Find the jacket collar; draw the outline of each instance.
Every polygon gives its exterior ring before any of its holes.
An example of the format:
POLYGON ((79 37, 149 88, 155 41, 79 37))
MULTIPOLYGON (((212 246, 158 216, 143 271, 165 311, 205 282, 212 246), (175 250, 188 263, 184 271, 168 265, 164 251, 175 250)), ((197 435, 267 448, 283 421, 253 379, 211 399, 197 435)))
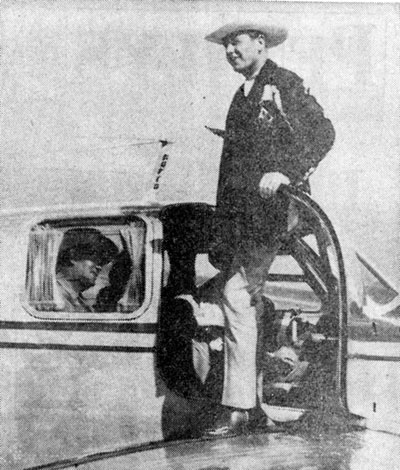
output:
MULTIPOLYGON (((263 87, 267 84, 273 84, 274 80, 275 72, 278 67, 274 62, 269 59, 268 58, 258 74, 256 75, 254 83, 247 98, 251 102, 258 102, 262 94, 263 87)), ((244 83, 240 88, 244 95, 244 83)))
POLYGON ((263 84, 263 85, 268 84, 272 84, 274 81, 274 77, 277 66, 272 60, 268 59, 267 59, 265 63, 256 77, 256 82, 259 82, 263 84))

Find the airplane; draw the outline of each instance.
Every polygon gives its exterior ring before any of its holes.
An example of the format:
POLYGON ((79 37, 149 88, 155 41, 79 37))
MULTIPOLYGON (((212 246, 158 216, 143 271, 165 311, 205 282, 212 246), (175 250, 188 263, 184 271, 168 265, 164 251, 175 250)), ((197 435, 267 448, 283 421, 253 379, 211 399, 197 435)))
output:
MULTIPOLYGON (((217 462, 199 456, 204 451, 214 458, 219 445, 202 437, 219 406, 223 375, 223 318, 218 296, 219 273, 208 260, 213 205, 204 202, 160 203, 156 197, 161 175, 168 160, 168 143, 163 140, 151 191, 144 200, 134 202, 1 210, 0 239, 1 299, 0 312, 2 468, 134 468, 154 462, 158 454, 197 456, 196 466, 181 468, 220 468, 229 451, 222 449, 217 462), (57 264, 63 241, 71 230, 99 231, 115 248, 113 259, 102 267, 94 286, 83 292, 83 302, 90 307, 85 312, 68 311, 57 287, 57 264), (113 302, 97 307, 100 293, 113 285, 112 268, 122 259, 126 260, 123 285, 113 302), (208 351, 208 361, 200 364, 195 353, 199 347, 208 351)), ((291 210, 281 250, 273 264, 259 306, 260 333, 258 394, 259 406, 254 415, 252 435, 218 441, 223 448, 229 444, 233 456, 254 455, 254 464, 268 457, 267 442, 297 447, 298 441, 287 431, 312 422, 324 430, 343 422, 343 429, 366 429, 386 432, 393 449, 399 448, 400 414, 397 386, 400 382, 400 290, 362 254, 351 250, 339 238, 328 216, 310 196, 295 188, 287 187, 281 189, 281 197, 289 198, 291 210)), ((319 444, 303 441, 307 451, 328 451, 319 444)), ((156 468, 171 468, 168 458, 156 468)))

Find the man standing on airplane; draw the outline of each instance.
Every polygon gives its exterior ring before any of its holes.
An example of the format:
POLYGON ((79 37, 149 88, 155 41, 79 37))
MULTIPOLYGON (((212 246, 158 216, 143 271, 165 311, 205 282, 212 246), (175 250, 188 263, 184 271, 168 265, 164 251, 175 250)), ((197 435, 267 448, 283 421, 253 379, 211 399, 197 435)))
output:
POLYGON ((249 410, 256 407, 256 361, 257 331, 255 302, 263 287, 270 267, 280 247, 280 236, 287 227, 289 201, 278 192, 281 185, 307 185, 307 176, 332 147, 335 135, 333 127, 314 98, 305 90, 302 79, 292 72, 278 66, 268 58, 268 49, 285 41, 288 32, 283 28, 263 23, 237 23, 226 25, 206 37, 206 40, 225 46, 227 60, 234 70, 245 77, 245 81, 235 94, 227 116, 217 195, 217 203, 210 260, 222 271, 224 279, 223 296, 223 307, 225 318, 225 364, 222 403, 225 412, 210 435, 222 435, 243 430, 249 419, 249 410))

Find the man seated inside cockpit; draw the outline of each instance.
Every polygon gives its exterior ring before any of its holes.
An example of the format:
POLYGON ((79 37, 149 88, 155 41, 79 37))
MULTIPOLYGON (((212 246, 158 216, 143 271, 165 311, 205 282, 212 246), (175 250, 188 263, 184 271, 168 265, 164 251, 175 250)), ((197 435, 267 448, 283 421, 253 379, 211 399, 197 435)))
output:
POLYGON ((98 230, 93 228, 78 228, 68 230, 65 234, 58 255, 56 273, 57 283, 65 304, 64 311, 77 313, 82 312, 93 312, 94 310, 85 300, 81 293, 95 285, 97 279, 102 267, 109 263, 118 253, 118 249, 115 244, 98 230))

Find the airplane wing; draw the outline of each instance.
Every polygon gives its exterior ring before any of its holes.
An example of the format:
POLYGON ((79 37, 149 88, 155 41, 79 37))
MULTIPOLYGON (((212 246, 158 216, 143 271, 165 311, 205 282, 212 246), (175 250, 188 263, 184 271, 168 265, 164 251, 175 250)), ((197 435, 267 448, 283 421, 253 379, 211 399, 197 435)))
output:
POLYGON ((366 256, 356 252, 357 259, 360 261, 362 268, 362 279, 364 290, 364 313, 369 317, 375 319, 380 319, 397 325, 400 324, 400 295, 399 290, 396 285, 383 274, 366 256))

